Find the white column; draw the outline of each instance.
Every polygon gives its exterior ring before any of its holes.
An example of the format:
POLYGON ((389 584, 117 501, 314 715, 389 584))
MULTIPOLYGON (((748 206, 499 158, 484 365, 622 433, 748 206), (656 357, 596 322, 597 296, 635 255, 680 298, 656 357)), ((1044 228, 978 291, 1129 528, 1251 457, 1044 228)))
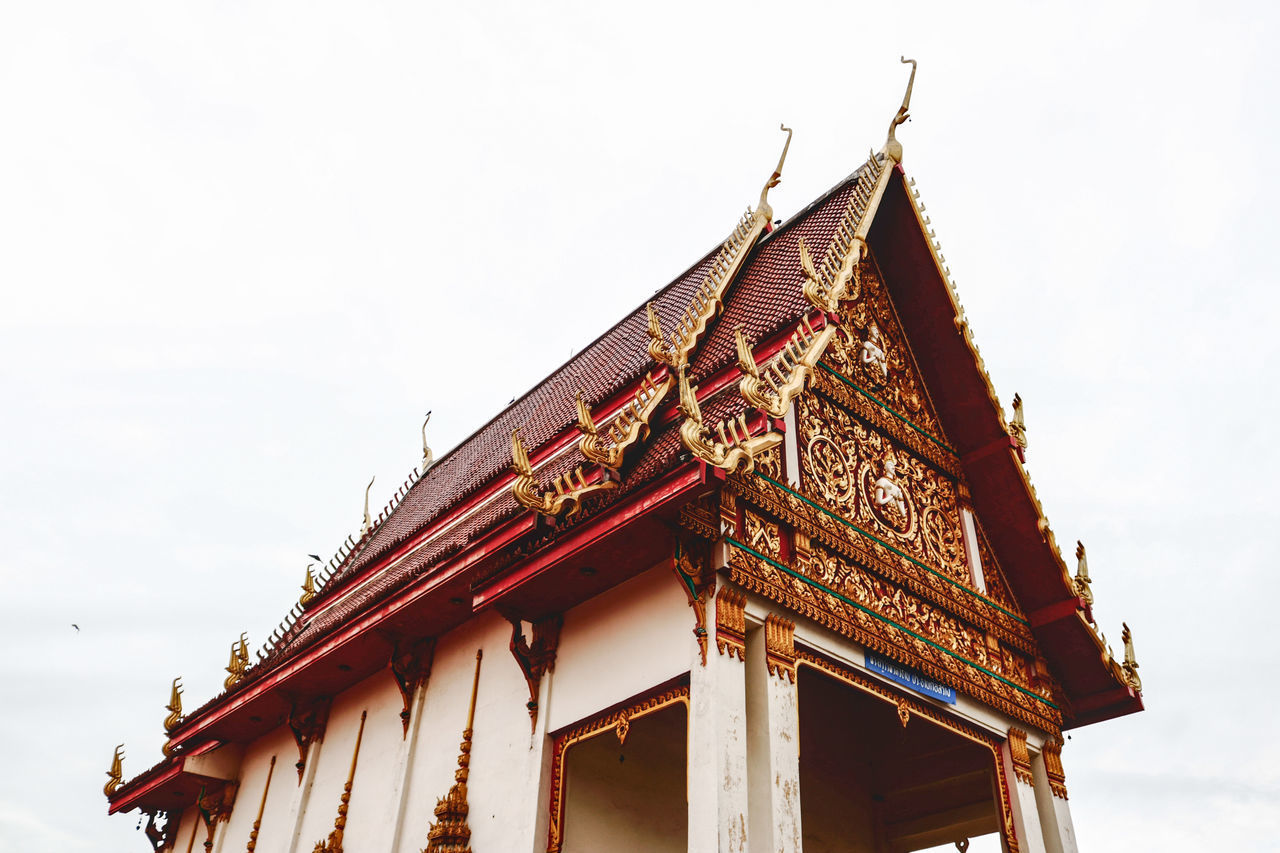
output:
POLYGON ((1043 832, 1040 823, 1039 815, 1031 772, 1030 759, 1026 743, 1026 733, 1015 728, 1009 730, 1008 739, 1001 745, 1001 754, 1007 779, 1016 834, 1022 853, 1047 853, 1043 832))
POLYGON ((424 679, 415 689, 410 709, 410 721, 407 734, 398 753, 392 790, 385 803, 391 810, 390 818, 394 826, 390 851, 399 850, 404 828, 405 813, 408 801, 410 782, 410 774, 414 765, 420 733, 423 706, 428 685, 428 681, 424 679))
POLYGON ((750 853, 798 853, 802 850, 799 756, 798 709, 794 659, 794 624, 769 615, 764 625, 748 634, 746 670, 750 831, 750 853))
POLYGON ((320 753, 323 743, 323 739, 317 738, 311 742, 308 748, 302 779, 298 785, 291 802, 288 821, 292 825, 288 853, 295 853, 299 850, 301 830, 314 781, 320 753))
POLYGON ((1032 771, 1036 798, 1040 820, 1043 830, 1046 850, 1050 853, 1079 853, 1069 807, 1060 756, 1061 742, 1056 739, 1047 740, 1041 753, 1032 760, 1032 771))
POLYGON ((710 596, 707 618, 710 640, 705 667, 695 646, 691 651, 691 665, 688 730, 688 853, 747 853, 747 831, 748 809, 745 673, 743 639, 744 597, 728 588, 722 578, 716 578, 716 596, 710 596))

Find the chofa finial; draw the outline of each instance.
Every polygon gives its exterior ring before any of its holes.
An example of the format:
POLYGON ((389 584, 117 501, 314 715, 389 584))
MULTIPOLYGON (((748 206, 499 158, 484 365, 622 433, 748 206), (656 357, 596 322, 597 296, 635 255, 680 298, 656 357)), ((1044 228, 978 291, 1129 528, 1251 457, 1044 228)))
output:
POLYGON ((228 675, 224 681, 224 689, 229 689, 244 678, 249 666, 249 660, 247 644, 247 634, 242 632, 238 641, 232 643, 230 653, 229 662, 226 668, 228 675))
POLYGON ((1074 579, 1074 588, 1077 595, 1085 600, 1086 604, 1091 607, 1094 603, 1094 598, 1091 588, 1091 579, 1089 574, 1085 546, 1078 540, 1076 554, 1078 563, 1077 572, 1074 579))
POLYGON ((104 794, 109 798, 118 789, 123 782, 122 760, 124 756, 123 750, 124 744, 120 744, 115 749, 110 767, 106 774, 109 778, 103 789, 104 794))
POLYGON ((306 574, 301 588, 302 594, 299 599, 299 604, 304 607, 314 600, 317 594, 315 573, 310 563, 306 569, 306 574))
POLYGON ((903 149, 901 144, 896 138, 895 132, 897 127, 909 120, 909 107, 917 66, 916 60, 900 57, 902 63, 911 65, 912 69, 906 91, 900 108, 891 121, 883 151, 886 158, 895 162, 901 162, 903 154, 903 149))
POLYGON ((792 129, 780 123, 780 129, 788 134, 776 168, 762 189, 757 209, 757 213, 762 213, 766 220, 772 221, 772 209, 767 200, 768 191, 780 183, 783 166, 788 152, 793 133, 792 129))
POLYGON ((1124 660, 1122 667, 1127 683, 1138 693, 1142 693, 1142 682, 1137 673, 1138 665, 1133 647, 1131 631, 1127 623, 1122 623, 1122 640, 1124 647, 1124 660))
POLYGON ((1009 432, 1020 448, 1025 450, 1028 446, 1022 399, 1019 394, 1015 393, 1012 404, 1013 415, 1009 427, 1009 432))
POLYGON ((433 454, 428 444, 426 436, 426 428, 430 420, 432 412, 430 409, 426 414, 422 427, 422 436, 423 458, 421 464, 421 471, 424 475, 434 460, 433 454))
POLYGON ((366 535, 372 528, 372 520, 369 509, 369 496, 371 488, 376 479, 375 475, 370 481, 366 489, 364 508, 363 520, 361 528, 361 536, 366 535))

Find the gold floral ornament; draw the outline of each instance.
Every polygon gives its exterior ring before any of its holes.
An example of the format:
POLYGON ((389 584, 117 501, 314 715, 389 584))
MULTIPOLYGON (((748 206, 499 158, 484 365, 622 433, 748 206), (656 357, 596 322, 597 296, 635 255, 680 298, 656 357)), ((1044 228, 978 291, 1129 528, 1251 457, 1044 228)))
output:
POLYGON ((581 392, 577 395, 578 427, 583 436, 579 443, 580 452, 587 460, 616 471, 621 467, 626 451, 637 442, 646 439, 650 432, 650 421, 673 384, 673 376, 668 372, 660 382, 655 382, 651 371, 645 377, 631 399, 607 426, 603 432, 596 425, 589 406, 583 398, 581 392))
POLYGON ((588 483, 580 466, 555 477, 553 481, 553 490, 544 490, 535 476, 524 445, 516 428, 512 433, 513 469, 517 476, 512 486, 513 495, 520 505, 552 518, 568 509, 566 517, 573 517, 581 508, 581 501, 588 493, 613 489, 618 485, 616 480, 603 477, 599 482, 588 483))
POLYGON ((792 135, 791 128, 780 126, 788 135, 776 168, 764 184, 756 210, 748 209, 716 255, 709 272, 694 294, 689 305, 669 335, 664 335, 659 318, 651 303, 647 308, 650 340, 649 353, 657 361, 676 371, 687 362, 710 321, 718 311, 726 291, 737 275, 755 243, 771 224, 774 212, 767 199, 768 191, 779 183, 792 135))
POLYGON ((771 430, 753 437, 748 427, 745 412, 734 418, 723 419, 711 427, 704 423, 697 397, 697 387, 690 384, 687 363, 679 367, 679 411, 684 418, 680 428, 682 444, 697 457, 714 466, 732 472, 742 468, 748 473, 754 469, 756 455, 781 444, 783 435, 771 430))
POLYGON ((124 756, 123 750, 124 744, 120 744, 115 748, 110 767, 106 774, 109 778, 103 789, 104 795, 110 798, 123 782, 122 760, 124 756))
POLYGON ((1130 687, 1138 693, 1142 693, 1142 682, 1137 673, 1138 666, 1133 646, 1131 632, 1127 623, 1122 623, 1122 639, 1125 657, 1122 667, 1126 682, 1130 687))
POLYGON ((224 689, 228 689, 244 678, 249 666, 249 658, 247 646, 247 635, 242 632, 238 641, 233 643, 231 647, 228 666, 226 668, 228 675, 224 681, 224 689))
POLYGON ((779 352, 762 370, 757 365, 741 326, 735 330, 739 369, 745 374, 739 386, 746 401, 776 418, 784 417, 794 397, 803 391, 824 351, 839 329, 834 323, 827 323, 821 332, 815 332, 809 318, 805 316, 779 352))

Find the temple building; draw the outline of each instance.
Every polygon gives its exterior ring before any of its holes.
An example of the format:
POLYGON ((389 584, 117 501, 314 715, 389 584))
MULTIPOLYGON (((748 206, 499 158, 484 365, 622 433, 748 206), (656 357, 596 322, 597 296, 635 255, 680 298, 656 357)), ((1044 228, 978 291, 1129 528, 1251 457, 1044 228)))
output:
POLYGON ((282 853, 712 851, 911 851, 997 833, 1004 851, 1076 851, 1062 751, 1064 731, 1142 710, 1141 685, 1127 625, 1118 658, 1097 629, 1083 545, 1071 573, 1025 471, 1026 431, 1016 396, 1007 415, 994 392, 894 135, 909 110, 911 84, 882 147, 833 188, 779 224, 767 196, 780 179, 791 134, 758 199, 721 245, 437 462, 424 442, 424 461, 383 513, 370 518, 326 566, 308 568, 302 596, 253 661, 245 637, 232 645, 224 692, 188 711, 174 681, 162 760, 127 780, 118 748, 105 787, 110 812, 140 812, 153 850, 282 853))

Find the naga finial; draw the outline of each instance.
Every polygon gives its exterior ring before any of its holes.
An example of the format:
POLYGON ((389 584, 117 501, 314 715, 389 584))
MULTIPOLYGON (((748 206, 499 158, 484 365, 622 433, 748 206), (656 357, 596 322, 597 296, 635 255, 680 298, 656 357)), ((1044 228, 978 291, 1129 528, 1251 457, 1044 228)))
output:
POLYGON ((299 604, 304 607, 316 598, 317 592, 315 581, 315 574, 310 563, 306 569, 306 574, 301 588, 302 594, 299 599, 299 604))
POLYGON ((369 509, 369 499, 371 487, 376 479, 376 474, 370 481, 366 489, 364 504, 364 509, 363 520, 361 528, 361 537, 367 535, 372 528, 372 520, 369 509))
POLYGON ((112 761, 109 769, 107 772, 109 779, 103 788, 104 795, 110 798, 123 782, 122 760, 124 756, 123 750, 124 744, 120 744, 115 749, 112 761))
POLYGON ((1009 425, 1009 432, 1020 448, 1025 450, 1028 446, 1022 399, 1019 394, 1015 393, 1012 404, 1013 414, 1012 420, 1009 425))
POLYGON ((912 70, 902 104, 890 124, 883 152, 887 158, 895 162, 901 162, 903 154, 903 149, 901 144, 896 138, 895 132, 897 127, 909 120, 909 107, 917 66, 916 60, 904 57, 900 57, 902 64, 911 64, 912 70))
POLYGON ((1138 693, 1142 693, 1142 682, 1137 673, 1138 665, 1134 650, 1131 632, 1127 623, 1122 623, 1122 640, 1124 647, 1124 660, 1122 667, 1127 683, 1138 693))
POLYGON ((1074 579, 1074 588, 1077 595, 1085 600, 1086 604, 1091 607, 1094 602, 1094 597, 1090 587, 1091 583, 1088 567, 1085 546, 1079 540, 1077 544, 1076 555, 1078 563, 1077 572, 1074 579))
POLYGON ((181 677, 176 677, 172 683, 170 700, 165 709, 170 712, 166 717, 163 724, 166 734, 171 735, 182 719, 182 704, 181 700, 182 690, 181 677))
POLYGON ((421 471, 424 475, 434 460, 434 456, 428 444, 426 436, 426 429, 433 411, 429 410, 426 414, 422 427, 422 435, 423 457, 421 464, 421 471))
POLYGON ((786 133, 787 137, 776 168, 762 189, 757 210, 767 221, 772 221, 772 209, 767 200, 768 191, 780 183, 783 166, 788 152, 793 133, 792 129, 780 123, 780 129, 786 133))
POLYGON ((745 375, 758 380, 761 375, 748 341, 740 324, 735 329, 735 339, 739 368, 745 375))
POLYGON ((248 669, 249 663, 247 644, 247 634, 242 632, 239 639, 231 645, 229 662, 226 668, 228 675, 224 682, 224 689, 229 689, 243 678, 248 669))

